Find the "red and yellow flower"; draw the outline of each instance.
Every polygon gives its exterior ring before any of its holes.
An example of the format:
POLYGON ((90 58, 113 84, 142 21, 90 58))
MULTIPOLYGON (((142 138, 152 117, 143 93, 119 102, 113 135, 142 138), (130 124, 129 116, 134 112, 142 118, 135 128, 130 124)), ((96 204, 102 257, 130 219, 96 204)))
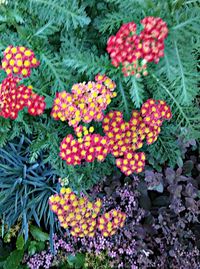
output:
POLYGON ((0 85, 0 116, 4 117, 5 118, 16 119, 18 116, 19 111, 21 111, 24 107, 28 107, 28 110, 29 114, 34 115, 38 115, 42 114, 46 106, 46 104, 44 100, 44 97, 42 97, 32 92, 32 86, 18 85, 19 81, 20 83, 20 78, 14 77, 11 74, 4 79, 0 85))
POLYGON ((7 75, 12 74, 19 75, 23 77, 29 77, 31 73, 31 68, 35 68, 39 66, 40 62, 36 59, 34 52, 32 50, 22 46, 16 47, 9 45, 4 52, 4 56, 2 60, 2 68, 6 71, 7 75))
POLYGON ((104 236, 112 235, 116 232, 118 228, 123 227, 126 217, 124 213, 116 210, 112 210, 101 217, 99 215, 102 205, 102 201, 99 199, 92 203, 86 196, 79 198, 70 188, 66 188, 62 187, 59 194, 55 194, 49 198, 49 204, 51 209, 57 216, 61 226, 66 229, 69 229, 72 236, 77 237, 83 237, 87 236, 93 238, 98 228, 104 236), (105 224, 103 231, 101 228, 102 218, 105 224))
POLYGON ((151 144, 155 142, 156 141, 161 130, 161 126, 164 120, 170 120, 172 116, 172 114, 170 108, 166 103, 165 101, 161 100, 148 99, 142 106, 141 109, 141 114, 143 118, 143 123, 140 127, 139 133, 140 132, 145 133, 147 144, 151 144))
POLYGON ((108 40, 107 45, 107 50, 112 60, 112 64, 116 67, 121 67, 125 77, 126 76, 135 75, 136 77, 140 77, 142 73, 145 77, 148 73, 147 68, 147 63, 153 61, 158 64, 160 58, 164 56, 164 40, 167 36, 168 30, 166 23, 160 18, 152 17, 145 17, 141 22, 143 29, 138 36, 136 33, 137 26, 134 22, 130 22, 122 25, 118 31, 115 36, 111 36, 108 40))
POLYGON ((89 131, 84 130, 85 134, 82 138, 82 132, 78 131, 79 138, 78 140, 74 138, 71 134, 64 138, 60 146, 60 157, 64 160, 65 160, 67 164, 72 165, 80 165, 83 160, 87 162, 92 162, 96 159, 101 162, 104 161, 110 149, 109 146, 109 140, 106 136, 102 136, 98 134, 91 134, 87 132, 89 131))
POLYGON ((170 119, 172 115, 169 107, 164 101, 160 100, 157 101, 152 99, 148 99, 143 105, 140 112, 138 111, 132 111, 132 116, 128 123, 124 121, 122 112, 118 111, 112 111, 107 114, 104 118, 103 123, 103 129, 105 133, 109 140, 110 147, 110 151, 116 158, 116 165, 122 172, 128 176, 134 172, 139 173, 143 171, 145 164, 145 152, 140 152, 136 153, 135 151, 143 147, 143 141, 146 137, 147 144, 151 144, 156 141, 161 130, 161 126, 164 119, 170 119))
POLYGON ((126 214, 118 210, 114 209, 104 214, 98 218, 97 223, 97 227, 103 236, 106 237, 114 235, 117 231, 118 229, 123 227, 126 219, 126 214))
POLYGON ((79 83, 73 85, 71 93, 64 91, 56 94, 56 96, 51 114, 53 118, 57 120, 68 121, 69 125, 75 127, 82 121, 88 123, 93 120, 98 121, 102 121, 104 116, 103 112, 107 107, 110 103, 112 98, 116 97, 116 92, 113 92, 116 86, 114 82, 111 79, 104 75, 97 75, 95 78, 95 82, 90 81, 87 83, 79 83))

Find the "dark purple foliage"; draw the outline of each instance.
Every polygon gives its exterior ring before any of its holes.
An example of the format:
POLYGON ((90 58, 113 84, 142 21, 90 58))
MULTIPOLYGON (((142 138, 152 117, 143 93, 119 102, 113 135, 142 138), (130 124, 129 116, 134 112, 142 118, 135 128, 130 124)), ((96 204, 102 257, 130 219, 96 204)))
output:
MULTIPOLYGON (((111 209, 116 208, 127 214, 127 219, 124 227, 117 232, 113 237, 104 238, 99 234, 92 238, 75 239, 66 235, 65 241, 56 239, 55 243, 56 249, 60 249, 67 253, 90 252, 98 254, 101 252, 106 252, 110 260, 111 268, 151 269, 200 269, 200 254, 199 250, 200 246, 200 202, 199 198, 200 176, 200 167, 198 158, 194 156, 189 152, 186 160, 182 168, 178 168, 174 170, 171 168, 165 168, 162 173, 152 171, 145 171, 145 177, 140 180, 136 177, 130 178, 120 178, 115 176, 111 179, 107 178, 105 182, 100 185, 95 186, 89 195, 94 198, 100 197, 103 201, 103 213, 111 209)), ((49 251, 46 251, 47 259, 40 253, 31 258, 28 263, 31 268, 37 269, 38 262, 42 259, 42 268, 49 268, 44 264, 48 264, 50 258, 53 260, 49 251)))

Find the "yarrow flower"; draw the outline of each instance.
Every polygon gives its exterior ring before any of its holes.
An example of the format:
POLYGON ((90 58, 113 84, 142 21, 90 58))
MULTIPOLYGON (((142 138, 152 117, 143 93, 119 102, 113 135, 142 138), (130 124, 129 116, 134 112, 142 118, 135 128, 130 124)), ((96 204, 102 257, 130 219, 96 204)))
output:
POLYGON ((98 228, 101 232, 104 237, 106 237, 114 235, 119 227, 123 228, 126 218, 126 214, 118 210, 114 209, 104 214, 100 217, 98 219, 98 228))
POLYGON ((130 22, 122 25, 116 35, 109 38, 107 44, 107 50, 112 60, 112 64, 116 67, 121 67, 124 75, 125 76, 135 75, 138 79, 142 75, 146 76, 148 74, 147 67, 147 62, 153 62, 158 63, 160 58, 164 56, 164 40, 167 36, 168 30, 166 23, 160 18, 154 17, 145 17, 141 22, 143 29, 138 36, 136 33, 137 26, 134 22, 130 22))
POLYGON ((18 85, 19 81, 20 83, 20 78, 10 75, 4 79, 0 85, 0 116, 4 117, 5 118, 16 119, 18 115, 19 111, 21 111, 24 107, 28 107, 28 110, 29 114, 34 115, 38 115, 42 114, 46 106, 46 104, 43 97, 36 94, 32 92, 32 86, 18 85))
POLYGON ((35 68, 39 66, 40 62, 37 60, 33 51, 23 46, 15 47, 11 45, 6 48, 7 49, 3 52, 4 56, 2 60, 2 67, 6 72, 9 76, 9 74, 14 74, 19 75, 23 77, 29 77, 31 73, 31 68, 35 68))
POLYGON ((141 138, 138 136, 137 131, 139 125, 142 121, 142 117, 138 111, 134 111, 132 112, 132 116, 129 122, 124 121, 122 112, 118 111, 111 111, 104 117, 102 126, 104 131, 104 132, 109 139, 109 140, 111 147, 111 153, 116 157, 123 156, 126 152, 135 150, 141 148, 143 145, 141 138))
POLYGON ((133 173, 139 173, 143 171, 145 164, 145 158, 146 160, 145 153, 143 152, 137 152, 139 153, 133 152, 127 152, 124 156, 123 158, 117 158, 116 161, 116 165, 124 174, 128 176, 133 173))
POLYGON ((161 130, 161 126, 163 122, 163 120, 170 120, 172 116, 172 114, 170 108, 166 103, 165 101, 159 100, 158 101, 151 99, 149 99, 142 105, 141 110, 141 114, 143 118, 143 123, 140 127, 140 132, 145 132, 146 140, 147 140, 147 144, 151 144, 155 142, 156 141, 161 130))
POLYGON ((90 81, 87 83, 82 83, 74 84, 70 94, 65 91, 57 93, 56 96, 51 114, 53 118, 57 120, 68 121, 69 125, 75 127, 82 121, 88 123, 93 120, 98 121, 102 121, 104 115, 102 110, 105 110, 110 103, 112 98, 113 98, 117 95, 116 92, 113 92, 116 86, 114 82, 111 79, 104 75, 97 75, 95 78, 95 82, 90 81))
POLYGON ((90 202, 86 196, 78 198, 74 192, 69 188, 61 188, 60 193, 52 196, 49 198, 49 202, 51 209, 58 217, 61 227, 70 229, 71 235, 75 237, 83 237, 87 236, 90 237, 94 237, 97 228, 102 227, 98 225, 102 222, 100 218, 105 219, 105 231, 102 232, 106 234, 104 236, 113 235, 119 227, 123 227, 125 219, 125 214, 116 210, 113 210, 105 214, 106 216, 103 215, 102 217, 98 218, 99 213, 101 209, 102 203, 100 199, 97 199, 94 203, 90 202), (106 233, 106 228, 108 231, 108 235, 106 233))
POLYGON ((102 125, 105 136, 102 136, 98 134, 91 134, 95 131, 92 125, 88 130, 85 126, 78 126, 74 128, 75 133, 78 139, 75 138, 70 134, 65 137, 61 143, 60 148, 60 157, 69 165, 80 165, 83 160, 87 162, 93 162, 95 158, 99 161, 104 161, 107 155, 110 153, 116 158, 116 165, 124 174, 128 176, 133 173, 139 173, 143 171, 145 164, 145 152, 136 152, 136 150, 141 149, 146 138, 147 144, 151 144, 156 141, 161 130, 161 126, 164 119, 170 120, 172 116, 169 105, 168 107, 165 101, 149 99, 142 106, 141 111, 133 110, 129 122, 124 121, 122 112, 118 111, 110 111, 103 119, 102 125))
POLYGON ((105 117, 103 121, 103 129, 106 135, 109 139, 110 148, 112 154, 116 157, 124 157, 122 158, 117 158, 116 163, 117 167, 124 173, 128 176, 134 172, 139 173, 143 170, 145 163, 145 155, 143 152, 135 153, 135 150, 140 149, 143 145, 142 140, 146 137, 139 134, 139 129, 142 122, 142 118, 139 111, 132 111, 132 116, 129 122, 124 121, 122 112, 118 111, 110 111, 105 117))
MULTIPOLYGON (((65 137, 61 143, 60 148, 60 157, 64 160, 65 160, 67 164, 72 165, 80 164, 84 160, 88 162, 92 162, 96 159, 95 158, 99 161, 104 161, 106 157, 109 152, 109 140, 106 136, 102 136, 98 134, 87 134, 77 140, 70 134, 66 137, 65 137)), ((80 136, 80 132, 78 132, 79 134, 80 136)))
POLYGON ((143 146, 143 141, 146 137, 147 144, 151 144, 156 141, 161 130, 161 126, 164 119, 170 120, 172 116, 169 106, 164 101, 160 100, 157 101, 152 99, 149 99, 142 105, 141 112, 137 111, 132 111, 132 116, 129 122, 125 122, 123 118, 123 114, 119 111, 112 111, 107 114, 104 118, 103 123, 103 128, 104 132, 109 139, 110 151, 116 158, 116 165, 122 172, 128 176, 134 172, 139 173, 143 171, 145 164, 145 152, 140 152, 136 153, 135 151, 143 146))

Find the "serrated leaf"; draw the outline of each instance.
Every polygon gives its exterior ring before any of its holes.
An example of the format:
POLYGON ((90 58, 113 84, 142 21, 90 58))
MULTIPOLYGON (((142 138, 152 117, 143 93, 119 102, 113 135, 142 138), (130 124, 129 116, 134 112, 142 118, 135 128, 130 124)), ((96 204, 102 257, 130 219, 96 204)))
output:
POLYGON ((86 14, 84 6, 79 5, 78 1, 68 0, 56 0, 52 1, 46 0, 31 0, 30 3, 29 8, 30 6, 30 12, 33 12, 40 16, 40 18, 46 20, 50 20, 53 18, 55 24, 59 26, 63 24, 66 29, 70 29, 70 27, 76 28, 79 26, 84 27, 82 26, 87 25, 91 22, 90 18, 86 14), (40 10, 39 14, 38 10, 40 10))

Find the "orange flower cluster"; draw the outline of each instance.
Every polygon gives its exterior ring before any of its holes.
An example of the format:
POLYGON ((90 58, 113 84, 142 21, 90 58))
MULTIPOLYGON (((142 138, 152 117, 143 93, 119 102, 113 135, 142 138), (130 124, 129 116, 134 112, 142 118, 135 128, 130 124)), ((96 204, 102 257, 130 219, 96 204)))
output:
POLYGON ((170 108, 166 103, 165 101, 159 100, 157 101, 152 99, 148 99, 142 106, 141 110, 141 114, 143 118, 143 123, 140 127, 140 132, 145 132, 146 140, 147 140, 147 144, 151 144, 155 142, 156 141, 161 130, 161 128, 160 128, 162 124, 164 119, 169 120, 171 119, 172 115, 170 108))
POLYGON ((125 214, 116 210, 113 210, 98 218, 98 215, 101 209, 102 203, 100 199, 98 199, 93 203, 89 201, 87 197, 78 198, 74 192, 70 188, 66 188, 62 187, 59 196, 58 194, 54 195, 49 198, 49 202, 51 210, 57 215, 61 226, 66 229, 69 228, 72 236, 78 237, 82 237, 86 236, 93 237, 98 227, 102 231, 104 236, 113 235, 119 227, 123 227, 126 218, 125 214), (102 218, 104 221, 104 229, 102 229, 102 218))
POLYGON ((15 74, 20 75, 24 77, 29 77, 31 73, 31 68, 35 68, 39 66, 40 62, 35 58, 35 55, 33 51, 29 49, 22 46, 17 47, 13 47, 11 44, 4 52, 4 57, 2 61, 2 67, 6 72, 8 75, 11 74, 15 74))
POLYGON ((110 104, 112 98, 116 96, 116 92, 113 92, 116 86, 114 82, 111 79, 104 75, 98 75, 94 78, 96 82, 89 81, 86 85, 86 83, 80 83, 73 85, 71 93, 64 91, 56 94, 56 96, 51 114, 54 119, 64 121, 68 120, 69 125, 75 127, 82 121, 88 123, 93 120, 98 121, 102 121, 103 117, 103 110, 105 110, 108 104, 110 104))
POLYGON ((10 75, 4 79, 0 85, 0 116, 1 116, 5 118, 16 119, 20 110, 21 110, 25 107, 28 107, 28 112, 32 115, 38 115, 42 114, 44 110, 46 105, 44 101, 44 97, 42 97, 32 92, 32 86, 25 87, 27 86, 23 85, 17 85, 20 80, 20 78, 14 77, 10 75))
MULTIPOLYGON (((60 157, 64 160, 65 160, 67 164, 72 165, 74 165, 79 164, 80 166, 82 160, 86 160, 88 162, 92 162, 96 159, 95 158, 99 161, 104 161, 106 157, 109 152, 109 139, 98 134, 87 134, 77 140, 70 134, 66 137, 65 137, 61 143, 60 148, 60 157)), ((83 134, 79 130, 78 134, 79 133, 83 134)), ((87 133, 86 131, 83 132, 87 133)))
POLYGON ((119 227, 123 228, 126 218, 126 214, 118 210, 114 209, 110 211, 98 218, 98 224, 97 226, 98 228, 101 232, 104 237, 106 237, 114 235, 119 227))

